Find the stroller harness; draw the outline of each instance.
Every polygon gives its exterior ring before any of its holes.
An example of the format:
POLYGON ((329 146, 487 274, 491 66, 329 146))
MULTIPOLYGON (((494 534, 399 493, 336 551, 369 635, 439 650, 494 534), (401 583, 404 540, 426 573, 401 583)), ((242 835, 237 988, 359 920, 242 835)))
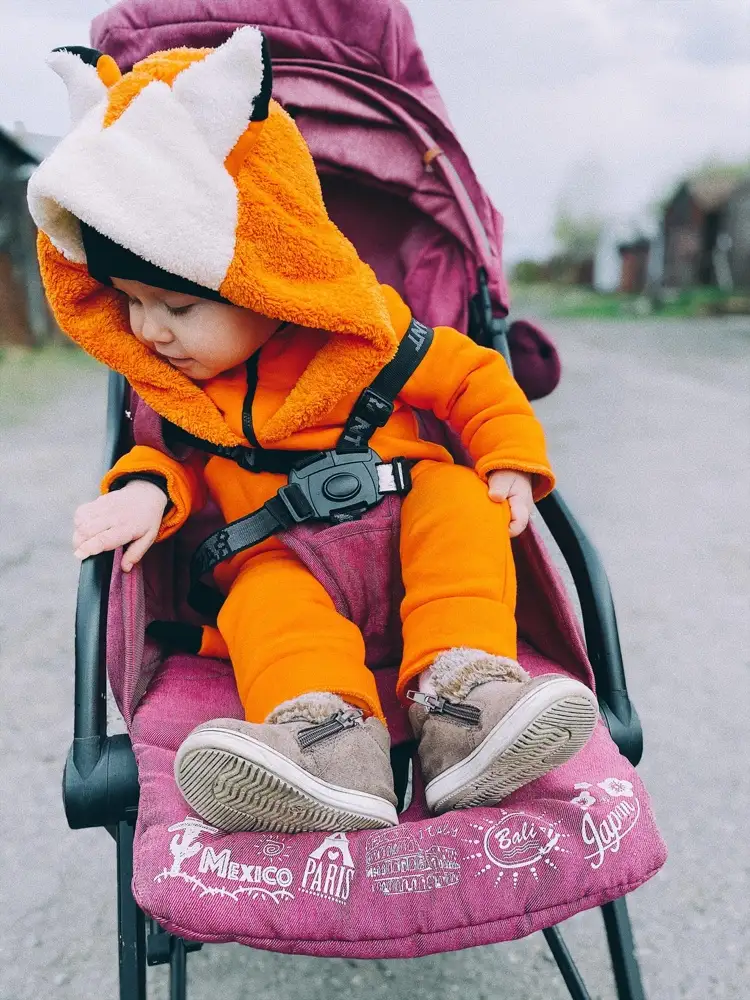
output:
POLYGON ((386 463, 368 444, 376 429, 385 425, 393 412, 396 397, 425 356, 433 340, 433 330, 413 319, 394 356, 361 394, 350 414, 335 449, 316 452, 272 451, 259 447, 252 428, 251 406, 257 377, 257 353, 248 364, 248 391, 243 409, 243 430, 256 447, 227 448, 204 441, 172 425, 171 435, 199 449, 231 459, 248 472, 287 472, 289 482, 259 509, 231 522, 204 539, 191 559, 189 603, 196 611, 216 616, 224 600, 218 592, 201 582, 201 578, 222 562, 282 531, 309 521, 328 521, 335 524, 358 520, 390 494, 407 495, 411 486, 410 468, 413 462, 400 456, 386 463))

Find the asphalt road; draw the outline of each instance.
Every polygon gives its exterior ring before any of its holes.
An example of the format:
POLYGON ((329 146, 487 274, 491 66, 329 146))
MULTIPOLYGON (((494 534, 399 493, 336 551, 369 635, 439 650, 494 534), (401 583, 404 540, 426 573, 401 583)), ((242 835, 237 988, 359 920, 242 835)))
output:
MULTIPOLYGON (((727 321, 551 324, 563 357, 565 376, 557 392, 537 407, 547 426, 562 491, 599 546, 611 577, 630 685, 646 731, 646 752, 641 769, 671 854, 665 870, 629 899, 650 1000, 746 1000, 750 992, 750 850, 747 843, 750 791, 745 755, 750 727, 748 520, 750 504, 749 415, 750 320, 727 321)), ((114 846, 104 831, 70 832, 60 804, 60 773, 72 726, 72 627, 77 569, 68 546, 73 506, 94 494, 101 446, 104 405, 104 373, 67 367, 63 377, 52 376, 41 401, 0 427, 0 654, 2 658, 0 720, 2 846, 0 872, 0 999, 100 1000, 117 996, 114 846)), ((367 962, 292 958, 215 945, 190 958, 190 1000, 328 1000, 339 995, 396 1000, 454 997, 557 1000, 567 996, 540 934, 521 942, 406 962, 367 962)), ((568 921, 570 942, 595 998, 614 998, 598 913, 590 912, 568 921)), ((148 972, 156 1000, 167 997, 164 968, 148 972)))

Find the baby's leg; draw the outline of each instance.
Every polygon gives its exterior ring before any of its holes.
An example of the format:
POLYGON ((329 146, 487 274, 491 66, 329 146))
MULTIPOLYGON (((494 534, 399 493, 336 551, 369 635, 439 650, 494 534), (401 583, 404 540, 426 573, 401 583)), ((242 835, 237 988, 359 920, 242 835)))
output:
POLYGON ((281 703, 311 692, 332 692, 371 715, 384 720, 373 674, 364 664, 364 641, 358 628, 338 613, 328 593, 297 557, 277 539, 271 539, 256 549, 235 578, 218 618, 218 627, 227 645, 246 719, 251 722, 262 722, 281 703))
POLYGON ((516 577, 509 535, 509 504, 490 501, 486 486, 470 468, 423 460, 412 469, 413 487, 403 502, 400 547, 405 596, 401 607, 404 651, 398 686, 402 698, 421 672, 432 665, 439 654, 455 647, 468 647, 513 660, 516 656, 516 624, 515 619, 516 577))
POLYGON ((195 811, 206 821, 226 830, 272 830, 280 832, 329 831, 387 827, 397 822, 389 752, 389 739, 372 674, 364 664, 364 640, 356 627, 337 613, 330 596, 294 555, 274 538, 249 556, 232 584, 217 623, 229 650, 247 721, 219 718, 196 728, 178 750, 174 769, 181 792, 195 811))
POLYGON ((399 694, 419 688, 409 713, 419 746, 427 804, 434 811, 497 803, 515 790, 565 762, 587 742, 597 720, 595 695, 577 680, 554 674, 531 679, 516 660, 515 573, 509 535, 509 507, 489 500, 487 487, 470 469, 422 461, 413 471, 414 488, 403 504, 401 535, 402 570, 406 594, 402 605, 404 656, 399 678, 399 694))

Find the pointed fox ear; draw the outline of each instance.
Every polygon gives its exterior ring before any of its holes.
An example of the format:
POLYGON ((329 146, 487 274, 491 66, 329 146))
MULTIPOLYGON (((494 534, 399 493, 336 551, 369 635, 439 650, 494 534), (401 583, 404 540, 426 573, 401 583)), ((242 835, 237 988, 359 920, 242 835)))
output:
POLYGON ((248 121, 260 122, 268 117, 272 85, 271 63, 266 39, 256 27, 244 27, 237 30, 227 41, 205 57, 179 73, 172 86, 172 93, 186 109, 214 155, 223 162, 248 127, 248 121))
POLYGON ((120 79, 121 73, 113 58, 94 49, 78 46, 65 46, 54 49, 48 58, 47 63, 64 81, 68 89, 71 116, 74 126, 94 106, 106 96, 108 88, 120 79))

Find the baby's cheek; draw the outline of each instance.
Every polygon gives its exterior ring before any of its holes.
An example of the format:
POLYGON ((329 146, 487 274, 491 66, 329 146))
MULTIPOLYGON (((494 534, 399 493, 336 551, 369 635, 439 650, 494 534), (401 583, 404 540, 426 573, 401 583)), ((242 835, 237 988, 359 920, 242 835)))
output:
POLYGON ((140 332, 142 324, 142 309, 131 305, 128 312, 129 323, 131 331, 134 335, 138 336, 140 332))

